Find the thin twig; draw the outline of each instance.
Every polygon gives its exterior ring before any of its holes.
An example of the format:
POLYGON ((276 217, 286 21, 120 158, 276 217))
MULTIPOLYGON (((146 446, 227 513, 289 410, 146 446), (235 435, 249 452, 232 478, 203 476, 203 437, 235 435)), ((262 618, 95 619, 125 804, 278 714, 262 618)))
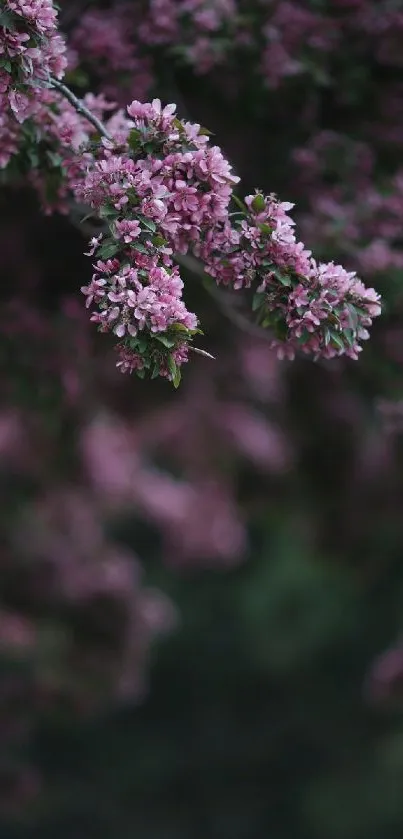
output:
POLYGON ((96 128, 100 135, 111 141, 113 139, 102 122, 85 106, 82 100, 78 99, 68 87, 54 77, 50 77, 49 81, 52 87, 59 91, 70 103, 74 107, 77 112, 83 116, 96 128))
POLYGON ((204 357, 208 358, 212 360, 216 360, 214 356, 208 352, 199 348, 193 346, 189 344, 189 350, 204 357))

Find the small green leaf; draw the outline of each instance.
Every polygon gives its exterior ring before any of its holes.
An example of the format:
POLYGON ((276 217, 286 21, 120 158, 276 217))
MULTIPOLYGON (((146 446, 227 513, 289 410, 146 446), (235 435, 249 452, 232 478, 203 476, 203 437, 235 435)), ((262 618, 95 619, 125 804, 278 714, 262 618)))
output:
POLYGON ((343 334, 350 348, 354 347, 355 343, 356 335, 356 330, 350 329, 343 329, 343 334))
POLYGON ((181 379, 181 373, 180 369, 172 357, 173 356, 168 356, 168 368, 172 378, 172 382, 176 390, 179 386, 181 379))
POLYGON ((347 304, 346 307, 348 311, 351 329, 356 330, 357 330, 358 324, 358 313, 354 305, 350 304, 347 304))
POLYGON ((134 128, 130 132, 128 139, 128 143, 130 148, 134 151, 138 150, 141 144, 141 134, 139 130, 134 128))
POLYGON ((117 213, 116 209, 107 205, 102 205, 99 211, 99 214, 100 218, 106 218, 117 215, 117 213))
POLYGON ((272 227, 269 224, 265 223, 260 223, 258 226, 261 231, 266 234, 270 235, 273 231, 272 227))
POLYGON ((232 199, 236 205, 240 208, 244 214, 248 211, 246 206, 237 195, 233 193, 232 195, 232 199))
POLYGON ((176 374, 177 366, 175 361, 171 355, 169 355, 167 359, 168 369, 172 376, 172 377, 176 374))
POLYGON ((149 219, 145 219, 143 216, 142 221, 142 223, 145 228, 154 233, 156 230, 156 226, 155 222, 149 219))
POLYGON ((45 153, 48 159, 52 166, 56 167, 60 167, 62 160, 61 156, 58 154, 49 150, 45 153))
POLYGON ((291 277, 287 274, 283 274, 280 269, 272 265, 271 265, 269 270, 283 286, 288 287, 292 287, 292 281, 291 277))
POLYGON ((338 349, 340 350, 344 350, 345 346, 343 341, 340 335, 332 330, 330 330, 330 335, 332 344, 338 349))
POLYGON ((275 272, 276 277, 283 286, 287 287, 291 287, 292 283, 291 279, 288 275, 283 275, 279 272, 275 272))
POLYGON ((135 241, 130 244, 130 247, 136 250, 141 253, 148 253, 147 249, 141 242, 135 241))
POLYGON ((181 381, 181 371, 179 367, 177 367, 176 373, 172 381, 175 389, 177 389, 178 388, 181 381))
POLYGON ((15 21, 13 14, 5 10, 0 12, 0 28, 7 29, 11 31, 15 30, 16 26, 15 21))
POLYGON ((127 190, 126 194, 132 204, 137 204, 139 203, 139 199, 136 190, 132 187, 131 187, 127 190))
MULTIPOLYGON (((189 331, 187 327, 181 323, 175 323, 170 326, 170 331, 180 332, 185 333, 187 334, 189 331)), ((194 331, 192 331, 191 334, 194 334, 194 331)))
POLYGON ((118 243, 114 242, 105 242, 101 247, 99 251, 99 255, 101 259, 108 259, 114 256, 118 252, 119 248, 118 243))
POLYGON ((256 194, 256 195, 253 200, 251 206, 254 212, 259 213, 263 211, 266 207, 266 203, 263 195, 261 194, 256 194))
POLYGON ((307 330, 303 329, 301 334, 298 339, 298 343, 301 347, 302 346, 309 341, 311 337, 311 333, 307 330))
POLYGON ((153 245, 158 248, 166 246, 168 243, 166 239, 160 235, 155 235, 157 236, 153 236, 151 240, 153 245))
POLYGON ((177 129, 180 134, 183 134, 184 132, 184 128, 182 122, 176 117, 175 117, 172 124, 177 129))
MULTIPOLYGON (((285 341, 287 337, 287 327, 286 323, 282 320, 275 324, 275 333, 276 337, 280 340, 285 341)), ((304 343, 307 339, 305 336, 302 342, 300 338, 300 343, 304 343)), ((309 337, 308 333, 305 334, 309 337)))
POLYGON ((264 302, 266 296, 264 292, 258 292, 254 294, 252 302, 252 311, 255 311, 261 307, 264 302))
POLYGON ((167 348, 172 349, 175 345, 175 340, 171 339, 170 339, 165 335, 156 335, 154 339, 158 341, 167 348))

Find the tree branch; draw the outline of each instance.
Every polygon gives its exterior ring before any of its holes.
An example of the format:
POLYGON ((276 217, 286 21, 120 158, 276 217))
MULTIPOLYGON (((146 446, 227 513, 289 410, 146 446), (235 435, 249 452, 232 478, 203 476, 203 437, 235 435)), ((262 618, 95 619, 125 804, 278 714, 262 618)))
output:
POLYGON ((111 141, 113 139, 103 124, 84 104, 82 100, 78 99, 68 87, 54 77, 50 77, 49 81, 52 87, 57 90, 66 98, 79 114, 83 116, 96 128, 100 135, 111 141))

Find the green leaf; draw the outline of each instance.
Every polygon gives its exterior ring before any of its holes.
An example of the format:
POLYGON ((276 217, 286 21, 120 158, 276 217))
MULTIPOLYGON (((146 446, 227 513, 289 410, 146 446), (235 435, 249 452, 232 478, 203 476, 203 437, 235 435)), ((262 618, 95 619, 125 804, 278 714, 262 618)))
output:
POLYGON ((106 218, 117 215, 117 213, 116 209, 107 205, 102 205, 99 211, 99 214, 100 218, 106 218))
POLYGON ((114 256, 118 252, 119 248, 119 244, 115 242, 105 242, 101 247, 99 251, 99 255, 101 259, 108 259, 114 256))
MULTIPOLYGON (((287 337, 287 327, 286 323, 282 320, 275 324, 275 328, 274 331, 277 339, 285 341, 287 337)), ((301 344, 307 340, 306 336, 302 342, 300 338, 301 344)), ((309 337, 309 332, 305 334, 309 337)))
POLYGON ((27 154, 30 164, 32 168, 37 168, 39 164, 39 157, 37 151, 34 149, 27 149, 27 154))
POLYGON ((340 335, 332 330, 330 330, 330 335, 332 344, 338 349, 342 350, 346 349, 343 341, 340 335))
POLYGON ((141 134, 138 129, 134 128, 130 132, 128 139, 128 144, 131 149, 135 151, 138 150, 141 145, 141 134))
POLYGON ((263 195, 261 194, 257 194, 254 198, 252 202, 251 206, 254 212, 259 213, 263 211, 266 207, 266 203, 263 195))
POLYGON ((175 389, 177 389, 178 388, 181 381, 181 371, 179 367, 177 367, 176 373, 172 381, 175 389))
POLYGON ((350 348, 354 347, 355 343, 356 335, 356 330, 350 329, 343 329, 343 334, 350 348))
POLYGON ((45 153, 48 159, 52 166, 56 167, 60 167, 62 160, 61 156, 58 154, 49 150, 45 153))
MULTIPOLYGON (((180 332, 185 333, 187 334, 189 331, 187 327, 181 323, 174 323, 169 327, 170 331, 180 332)), ((194 332, 199 330, 194 330, 190 333, 194 335, 194 332)))
POLYGON ((272 228, 268 223, 260 223, 258 226, 261 231, 266 234, 271 235, 273 229, 272 228))
POLYGON ((147 249, 141 242, 135 241, 130 244, 130 247, 136 250, 141 253, 148 253, 147 249))
POLYGON ((271 263, 269 267, 269 270, 283 286, 288 287, 292 287, 292 281, 291 277, 287 274, 283 274, 280 269, 276 267, 271 263))
POLYGON ((288 275, 284 275, 279 272, 275 271, 272 273, 274 273, 276 277, 283 286, 287 287, 291 287, 292 283, 291 279, 288 275))
POLYGON ((254 294, 252 302, 252 311, 255 311, 261 307, 265 300, 266 294, 263 292, 258 292, 254 294))
POLYGON ((12 70, 11 62, 7 59, 7 58, 4 57, 0 58, 0 67, 4 68, 7 72, 11 74, 12 70))
POLYGON ((127 190, 126 194, 132 204, 138 204, 139 202, 139 198, 136 191, 133 187, 131 187, 127 190))
POLYGON ((156 230, 156 225, 154 221, 148 219, 142 218, 142 223, 145 228, 154 233, 156 230))
POLYGON ((350 304, 347 304, 346 307, 348 311, 351 329, 355 330, 356 331, 358 327, 358 313, 354 305, 350 304))
POLYGON ((184 132, 184 128, 182 122, 178 119, 180 118, 175 117, 172 124, 177 129, 179 133, 183 134, 184 132))
POLYGON ((176 390, 180 384, 181 378, 181 373, 180 369, 172 357, 173 356, 168 356, 168 368, 172 378, 172 382, 176 390))
POLYGON ((157 236, 153 236, 151 240, 153 245, 156 247, 163 247, 167 245, 168 243, 166 239, 160 235, 155 235, 157 236))
POLYGON ((0 12, 0 28, 7 29, 13 31, 16 29, 15 18, 13 14, 8 11, 4 10, 0 12))
POLYGON ((246 206, 237 195, 233 193, 232 195, 232 199, 237 206, 241 209, 244 214, 247 213, 247 208, 246 206))
POLYGON ((165 335, 156 335, 154 339, 158 341, 168 349, 172 349, 175 345, 175 340, 171 339, 165 335))
POLYGON ((171 355, 169 355, 167 359, 167 361, 168 369, 172 376, 173 377, 175 376, 177 368, 176 362, 175 361, 171 355))

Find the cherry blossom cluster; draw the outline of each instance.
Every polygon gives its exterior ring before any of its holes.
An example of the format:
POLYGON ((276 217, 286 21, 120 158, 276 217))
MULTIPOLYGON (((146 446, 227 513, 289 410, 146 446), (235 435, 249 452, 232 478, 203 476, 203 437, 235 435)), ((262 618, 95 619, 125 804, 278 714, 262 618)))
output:
POLYGON ((234 222, 215 231, 202 249, 202 255, 206 263, 206 270, 218 282, 238 288, 253 288, 255 292, 252 304, 257 316, 258 323, 273 330, 275 337, 273 344, 280 357, 294 358, 297 349, 318 357, 329 358, 343 354, 355 360, 361 349, 359 342, 369 337, 368 328, 381 311, 380 298, 374 289, 367 289, 353 272, 348 272, 340 265, 317 263, 301 242, 297 241, 294 232, 294 223, 287 213, 294 206, 287 202, 279 202, 275 196, 267 196, 258 193, 246 197, 244 212, 236 213, 234 222))
POLYGON ((36 89, 47 83, 50 75, 60 79, 63 75, 66 66, 65 45, 64 40, 57 32, 57 13, 51 0, 1 0, 0 7, 0 106, 2 111, 10 106, 17 120, 21 122, 28 117, 35 106, 36 89))
POLYGON ((179 367, 188 357, 187 345, 198 331, 196 315, 188 312, 182 300, 183 283, 173 259, 174 252, 184 253, 202 239, 211 226, 226 219, 233 184, 238 181, 218 147, 209 147, 207 136, 199 126, 180 122, 175 115, 175 105, 162 106, 158 99, 149 104, 133 103, 128 108, 130 132, 121 151, 108 141, 103 141, 101 157, 90 167, 82 183, 77 185, 76 194, 99 213, 108 223, 110 236, 93 240, 91 253, 99 256, 91 283, 84 290, 88 305, 96 304, 97 310, 92 317, 102 331, 111 331, 122 341, 118 346, 121 370, 136 370, 139 375, 166 375, 179 384, 179 367))
MULTIPOLYGON (((4 169, 11 179, 28 181, 36 190, 40 198, 42 208, 47 215, 56 211, 66 214, 70 211, 73 194, 73 184, 80 178, 91 155, 85 156, 85 149, 96 131, 95 127, 67 100, 56 90, 48 86, 33 89, 35 94, 29 107, 29 114, 24 110, 17 116, 10 107, 0 115, 0 168, 4 169)), ((91 108, 92 115, 104 116, 112 108, 102 95, 86 94, 82 101, 83 105, 91 108)))

